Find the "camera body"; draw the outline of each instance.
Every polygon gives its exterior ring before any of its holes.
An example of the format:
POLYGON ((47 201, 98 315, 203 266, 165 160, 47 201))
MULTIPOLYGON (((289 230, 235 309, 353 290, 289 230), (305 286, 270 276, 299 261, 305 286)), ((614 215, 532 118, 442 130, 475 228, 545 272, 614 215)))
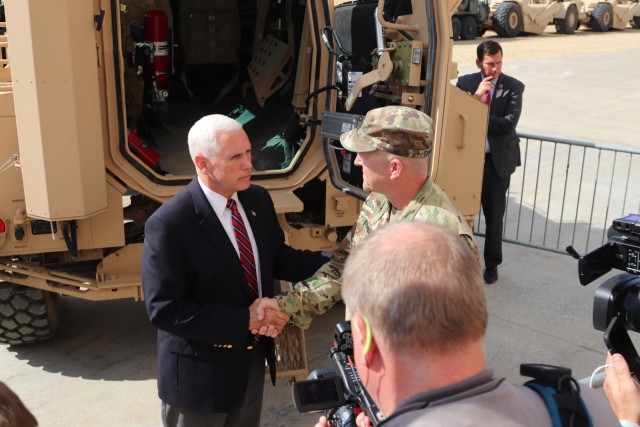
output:
POLYGON ((311 372, 307 380, 293 383, 292 394, 294 403, 298 412, 312 412, 322 410, 326 411, 327 418, 334 427, 356 427, 355 418, 360 411, 365 412, 375 427, 383 418, 375 403, 362 384, 353 362, 353 341, 350 322, 346 321, 336 324, 334 336, 334 346, 330 350, 330 358, 333 366, 333 370, 316 370, 311 372))
MULTIPOLYGON (((630 214, 614 220, 611 228, 616 235, 610 236, 606 244, 583 256, 579 257, 579 277, 582 285, 586 285, 613 269, 622 270, 628 272, 608 279, 596 289, 593 308, 593 325, 596 330, 605 332, 604 337, 605 344, 611 353, 619 353, 624 356, 633 375, 640 374, 640 358, 628 334, 628 330, 640 332, 640 268, 640 214, 630 214)), ((575 250, 570 247, 566 250, 576 256, 575 250)))
POLYGON ((570 245, 566 250, 580 260, 578 266, 580 283, 586 285, 597 279, 613 269, 621 270, 636 275, 640 275, 640 214, 630 214, 624 217, 613 220, 612 227, 613 232, 619 234, 611 236, 606 244, 583 256, 579 256, 570 245))

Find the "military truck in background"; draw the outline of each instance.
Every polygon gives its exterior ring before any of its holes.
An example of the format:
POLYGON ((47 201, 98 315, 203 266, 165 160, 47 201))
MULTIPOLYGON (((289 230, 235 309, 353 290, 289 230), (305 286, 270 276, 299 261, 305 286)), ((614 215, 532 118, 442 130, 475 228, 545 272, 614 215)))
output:
POLYGON ((633 28, 640 28, 640 3, 636 0, 608 0, 604 1, 580 0, 557 1, 553 0, 490 0, 491 28, 501 37, 514 37, 521 33, 542 34, 548 24, 554 24, 557 32, 563 34, 573 34, 583 24, 596 32, 605 32, 611 29, 625 30, 629 24, 633 28))
POLYGON ((489 0, 462 0, 452 17, 452 28, 453 40, 472 40, 476 37, 481 37, 491 25, 490 20, 489 0))
MULTIPOLYGON (((49 339, 59 324, 61 296, 97 301, 121 298, 143 299, 140 280, 140 264, 145 221, 158 206, 181 190, 195 175, 185 140, 189 128, 199 117, 214 113, 228 114, 243 123, 252 143, 254 170, 252 181, 269 189, 289 244, 296 247, 330 251, 355 219, 364 194, 354 156, 341 148, 338 135, 358 125, 369 108, 400 103, 426 112, 434 119, 435 143, 430 176, 443 188, 470 222, 478 211, 488 108, 450 83, 457 77, 456 63, 452 63, 451 18, 458 5, 456 0, 368 0, 362 1, 314 0, 4 0, 6 24, 0 22, 0 164, 0 342, 14 346, 49 339)), ((306 369, 301 330, 281 337, 281 371, 306 369)))

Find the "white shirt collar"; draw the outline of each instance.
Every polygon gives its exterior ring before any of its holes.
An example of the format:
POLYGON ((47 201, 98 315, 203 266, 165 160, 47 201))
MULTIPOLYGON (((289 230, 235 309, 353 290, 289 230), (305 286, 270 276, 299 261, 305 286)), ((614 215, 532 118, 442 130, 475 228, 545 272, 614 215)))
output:
MULTIPOLYGON (((227 198, 212 190, 208 187, 201 181, 200 177, 198 177, 198 182, 204 194, 218 218, 222 218, 226 208, 227 202, 227 198)), ((237 192, 231 196, 238 204, 239 202, 237 192)))

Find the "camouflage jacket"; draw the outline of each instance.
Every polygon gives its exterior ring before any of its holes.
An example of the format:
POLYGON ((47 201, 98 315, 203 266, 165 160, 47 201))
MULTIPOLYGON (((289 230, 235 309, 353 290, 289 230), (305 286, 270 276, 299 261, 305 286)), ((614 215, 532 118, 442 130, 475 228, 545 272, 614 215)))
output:
POLYGON ((378 193, 371 193, 366 200, 356 222, 334 252, 332 260, 323 266, 310 278, 296 284, 293 290, 284 293, 276 298, 282 311, 290 316, 294 324, 304 329, 308 328, 314 315, 326 313, 341 297, 341 277, 345 262, 352 248, 374 230, 390 221, 405 220, 417 220, 439 225, 458 233, 464 238, 480 263, 479 251, 473 238, 472 231, 442 189, 428 179, 404 210, 391 217, 391 206, 386 196, 378 193))

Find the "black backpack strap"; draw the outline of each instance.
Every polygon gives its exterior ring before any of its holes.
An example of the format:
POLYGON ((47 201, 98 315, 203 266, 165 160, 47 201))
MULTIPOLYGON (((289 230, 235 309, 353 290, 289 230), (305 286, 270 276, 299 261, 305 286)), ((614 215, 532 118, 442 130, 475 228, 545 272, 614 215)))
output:
POLYGON ((578 383, 571 375, 571 369, 549 365, 535 364, 523 364, 520 371, 521 375, 535 378, 523 385, 537 392, 547 407, 551 418, 553 427, 593 427, 592 419, 580 395, 580 388, 578 383))

